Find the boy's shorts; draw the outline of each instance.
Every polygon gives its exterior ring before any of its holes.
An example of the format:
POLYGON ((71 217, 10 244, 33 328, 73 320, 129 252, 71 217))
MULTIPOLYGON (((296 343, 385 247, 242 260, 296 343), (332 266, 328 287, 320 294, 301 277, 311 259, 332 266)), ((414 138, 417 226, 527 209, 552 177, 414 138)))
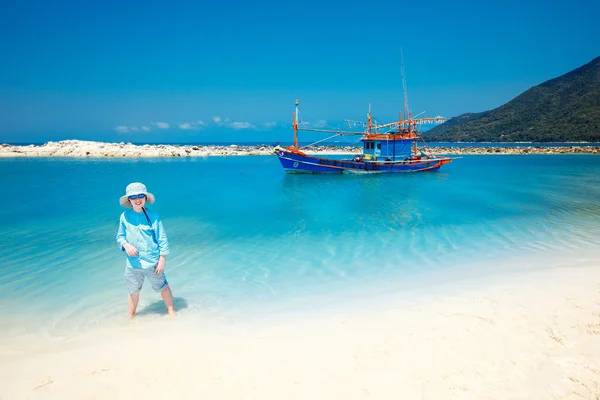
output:
POLYGON ((126 267, 124 275, 125 281, 129 294, 135 294, 141 290, 144 282, 144 277, 148 278, 153 288, 156 292, 160 292, 168 286, 168 283, 164 273, 156 274, 154 269, 146 269, 126 267))

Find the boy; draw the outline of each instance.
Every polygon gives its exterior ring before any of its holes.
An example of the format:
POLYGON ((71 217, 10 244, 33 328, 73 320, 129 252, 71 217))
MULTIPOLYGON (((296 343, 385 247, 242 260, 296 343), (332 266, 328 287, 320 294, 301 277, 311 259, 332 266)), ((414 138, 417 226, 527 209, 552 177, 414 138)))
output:
POLYGON ((170 315, 175 316, 173 297, 167 280, 164 274, 166 256, 170 253, 168 241, 159 215, 155 212, 145 208, 145 204, 153 204, 155 200, 154 195, 148 192, 145 185, 139 182, 133 182, 126 187, 126 194, 120 198, 120 204, 124 207, 132 209, 123 212, 120 217, 119 227, 116 238, 118 246, 127 254, 125 273, 125 281, 129 292, 128 309, 128 315, 130 319, 134 317, 139 300, 139 294, 145 278, 149 280, 154 290, 161 293, 164 302, 170 315))

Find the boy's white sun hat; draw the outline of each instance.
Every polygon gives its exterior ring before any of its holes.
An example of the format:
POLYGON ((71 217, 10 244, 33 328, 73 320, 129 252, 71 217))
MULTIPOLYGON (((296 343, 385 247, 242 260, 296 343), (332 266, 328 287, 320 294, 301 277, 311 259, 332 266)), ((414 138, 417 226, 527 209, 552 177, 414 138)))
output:
POLYGON ((124 207, 131 208, 132 206, 128 198, 131 195, 146 194, 146 204, 152 204, 155 202, 155 198, 153 194, 148 192, 145 185, 139 182, 135 182, 129 184, 126 188, 126 194, 119 199, 120 205, 124 207))

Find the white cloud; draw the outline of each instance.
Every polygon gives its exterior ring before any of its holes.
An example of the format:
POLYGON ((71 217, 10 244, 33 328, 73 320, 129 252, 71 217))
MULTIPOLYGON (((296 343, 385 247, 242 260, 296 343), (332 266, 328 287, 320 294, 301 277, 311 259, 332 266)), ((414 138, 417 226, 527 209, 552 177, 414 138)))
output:
POLYGON ((156 123, 151 123, 161 129, 169 129, 170 127, 168 123, 164 122, 154 122, 156 123))
MULTIPOLYGON (((170 123, 157 121, 150 123, 150 126, 147 125, 139 127, 131 126, 118 126, 114 129, 120 133, 139 132, 141 131, 146 132, 150 132, 154 126, 160 129, 171 129, 170 123)), ((247 129, 253 129, 257 127, 250 122, 238 121, 233 121, 229 118, 222 118, 219 116, 213 116, 212 119, 216 124, 238 130, 247 129)), ((176 125, 179 129, 186 130, 200 130, 207 126, 207 123, 201 120, 179 123, 176 125)), ((269 121, 263 124, 265 127, 270 128, 277 126, 277 123, 269 121)), ((319 121, 324 123, 326 121, 319 121)))
POLYGON ((235 129, 247 129, 254 128, 254 126, 248 122, 232 122, 228 125, 231 127, 235 129))
POLYGON ((264 125, 265 127, 270 128, 274 127, 278 124, 275 122, 265 122, 264 125))
POLYGON ((187 122, 181 123, 179 124, 179 128, 183 130, 199 130, 203 128, 206 124, 202 121, 198 121, 194 122, 187 122))

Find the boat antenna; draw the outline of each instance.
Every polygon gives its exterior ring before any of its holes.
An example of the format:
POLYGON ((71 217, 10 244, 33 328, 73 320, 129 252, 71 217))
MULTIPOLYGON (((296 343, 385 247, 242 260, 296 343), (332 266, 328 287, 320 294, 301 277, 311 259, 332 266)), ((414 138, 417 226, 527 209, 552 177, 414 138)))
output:
POLYGON ((401 71, 403 88, 404 100, 404 118, 407 119, 408 117, 408 100, 407 89, 405 73, 403 55, 403 51, 401 47, 401 71))
POLYGON ((371 107, 371 103, 369 103, 368 108, 368 112, 367 116, 368 120, 367 130, 368 134, 371 134, 372 132, 372 120, 371 107))
POLYGON ((295 102, 295 113, 292 113, 293 119, 294 140, 294 147, 297 151, 299 149, 298 140, 298 135, 299 107, 299 102, 297 99, 295 102))

